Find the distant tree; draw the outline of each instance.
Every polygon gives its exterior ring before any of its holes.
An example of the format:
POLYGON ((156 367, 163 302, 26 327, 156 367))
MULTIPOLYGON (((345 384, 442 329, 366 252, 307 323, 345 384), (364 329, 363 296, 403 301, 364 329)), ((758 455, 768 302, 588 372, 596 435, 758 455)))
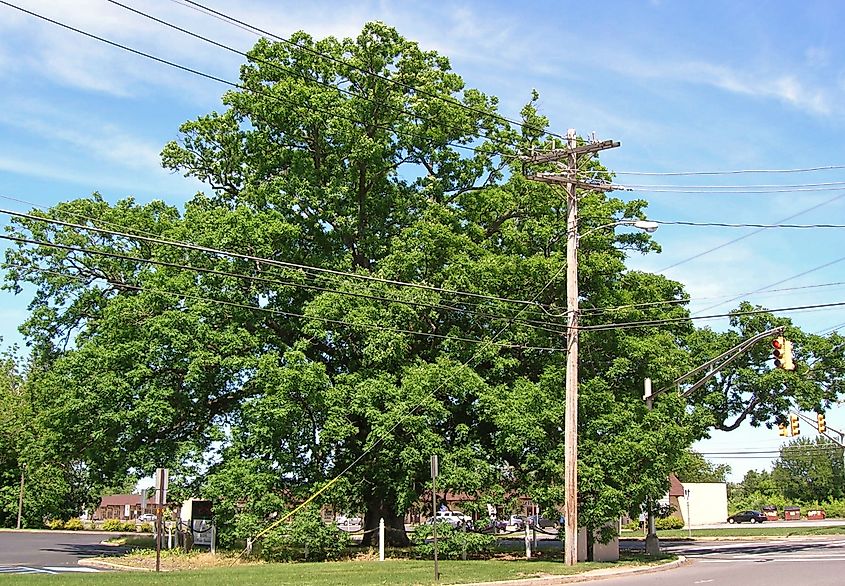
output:
POLYGON ((845 495, 845 470, 843 470, 843 448, 823 437, 818 437, 814 440, 799 437, 782 448, 771 476, 772 480, 784 497, 804 502, 818 502, 841 498, 845 495))
POLYGON ((716 483, 725 482, 727 477, 731 471, 730 465, 724 464, 714 464, 710 462, 701 454, 691 449, 688 449, 683 452, 681 457, 676 466, 675 473, 678 478, 681 482, 698 483, 707 483, 712 482, 716 483))

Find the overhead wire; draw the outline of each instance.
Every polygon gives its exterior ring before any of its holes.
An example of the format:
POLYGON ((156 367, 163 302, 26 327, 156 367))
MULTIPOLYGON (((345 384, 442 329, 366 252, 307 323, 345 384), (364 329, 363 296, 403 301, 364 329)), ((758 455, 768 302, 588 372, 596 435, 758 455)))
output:
MULTIPOLYGON (((303 107, 311 111, 323 113, 358 124, 364 125, 366 122, 311 104, 306 105, 286 99, 272 93, 243 85, 175 62, 86 31, 16 5, 6 0, 0 0, 0 4, 19 11, 54 25, 144 58, 244 91, 261 95, 270 99, 297 107, 303 107)), ((493 154, 502 157, 514 157, 504 153, 492 153, 475 147, 447 141, 444 145, 489 156, 493 154)), ((389 131, 400 135, 415 136, 405 132, 401 132, 391 127, 375 125, 379 129, 389 131)))
MULTIPOLYGON (((662 273, 696 259, 751 237, 767 229, 768 228, 760 228, 753 231, 695 254, 691 256, 675 262, 657 271, 658 273, 662 273)), ((845 190, 841 191, 843 192, 831 198, 787 216, 774 223, 783 223, 839 200, 845 197, 845 190)))
MULTIPOLYGON (((371 329, 395 333, 476 344, 487 344, 506 349, 515 349, 550 352, 565 352, 566 348, 545 347, 499 342, 412 330, 365 322, 359 323, 318 316, 313 316, 299 313, 208 297, 180 291, 176 291, 115 281, 104 275, 90 277, 95 281, 99 280, 120 288, 129 290, 173 296, 181 299, 199 301, 225 306, 256 311, 289 317, 322 322, 328 324, 337 325, 359 329, 371 329)), ((72 275, 67 273, 30 265, 8 265, 15 268, 50 274, 81 281, 86 281, 82 275, 72 275)), ((9 237, 0 235, 0 239, 9 239, 9 237)))
POLYGON ((650 219, 651 221, 661 225, 674 225, 700 227, 716 227, 739 228, 762 228, 766 229, 773 228, 798 229, 810 229, 845 228, 845 224, 827 224, 823 223, 813 224, 784 224, 740 223, 710 222, 678 221, 673 221, 650 219))
POLYGON ((714 314, 701 316, 697 315, 692 315, 684 317, 647 320, 589 325, 579 325, 577 329, 585 331, 618 330, 684 323, 690 321, 706 320, 747 315, 758 315, 768 313, 780 313, 790 311, 796 311, 819 310, 845 306, 845 302, 832 302, 788 307, 748 310, 738 310, 720 314, 714 314))
POLYGON ((525 300, 512 299, 463 291, 454 290, 435 286, 383 278, 370 275, 349 272, 272 259, 179 241, 163 238, 152 237, 89 226, 0 208, 0 214, 37 221, 46 222, 66 227, 144 241, 154 244, 167 245, 194 251, 214 254, 291 269, 309 271, 365 281, 455 295, 461 295, 476 299, 528 306, 533 306, 533 303, 525 300))
MULTIPOLYGON (((386 105, 388 109, 430 122, 434 120, 417 112, 413 112, 403 108, 381 103, 370 97, 340 87, 334 84, 303 74, 283 65, 260 58, 175 24, 115 0, 107 0, 111 4, 194 38, 241 56, 252 62, 261 64, 285 72, 309 82, 337 91, 344 95, 355 97, 380 106, 386 105)), ((511 148, 520 149, 519 144, 508 142, 479 131, 471 135, 511 148)), ((448 128, 454 130, 463 130, 445 123, 439 123, 448 128)), ((499 156, 508 157, 505 153, 498 152, 499 156)), ((454 143, 446 143, 454 146, 454 143)))
MULTIPOLYGON (((0 209, 0 213, 72 228, 165 245, 191 250, 195 250, 288 268, 327 271, 332 274, 350 278, 415 288, 432 289, 433 286, 382 279, 364 275, 314 267, 237 253, 230 251, 196 245, 181 241, 136 235, 129 233, 72 223, 45 217, 0 209)), ((450 310, 496 319, 507 319, 508 317, 448 306, 437 305, 345 291, 331 288, 285 281, 273 281, 283 285, 319 290, 357 297, 363 297, 386 302, 450 310)), ((715 315, 669 318, 665 320, 641 320, 637 322, 623 322, 619 324, 597 324, 581 326, 581 329, 604 329, 608 326, 653 325, 657 323, 676 323, 692 319, 714 319, 744 313, 739 311, 715 315)), ((673 300, 631 304, 602 308, 585 308, 582 313, 586 317, 591 317, 604 313, 669 304, 688 304, 695 298, 685 298, 673 300)), ((843 281, 790 288, 757 290, 736 295, 713 307, 756 293, 798 290, 843 284, 843 281)), ((526 303, 523 301, 433 287, 433 290, 444 293, 477 296, 483 299, 502 302, 526 303)), ((519 320, 527 326, 563 335, 564 331, 544 327, 551 325, 558 325, 565 328, 564 324, 549 323, 536 320, 519 320)), ((756 310, 752 313, 759 313, 832 307, 837 305, 820 304, 792 308, 756 310)), ((189 267, 194 270, 244 278, 256 278, 239 273, 230 273, 197 267, 189 267)), ((827 263, 796 276, 781 280, 770 287, 832 264, 827 263)), ((161 262, 135 259, 144 262, 161 262)), ((833 262, 845 261, 844 257, 833 262)), ((91 251, 96 254, 105 254, 98 251, 91 251)))
MULTIPOLYGON (((144 258, 96 249, 0 234, 0 239, 19 243, 58 249, 92 255, 103 256, 115 259, 225 277, 240 279, 286 287, 299 288, 357 298, 366 299, 407 306, 450 311, 466 315, 503 320, 510 317, 453 307, 385 297, 376 295, 317 286, 306 283, 298 283, 294 281, 285 281, 265 277, 165 261, 149 258, 144 258)), ((534 320, 515 320, 515 323, 520 323, 532 328, 565 336, 566 332, 548 327, 555 324, 545 323, 534 320)), ((557 324, 565 328, 565 324, 557 324)))
POLYGON ((493 114, 440 95, 365 69, 314 49, 294 42, 286 38, 236 18, 221 11, 216 10, 192 0, 172 0, 174 3, 190 7, 245 30, 249 30, 255 34, 271 38, 300 50, 316 56, 356 70, 364 74, 413 92, 426 97, 434 99, 465 109, 474 113, 493 117, 498 120, 533 132, 567 141, 568 137, 540 128, 514 120, 499 114, 493 114))
MULTIPOLYGON (((110 233, 117 235, 124 233, 130 236, 137 234, 158 238, 160 234, 108 221, 68 210, 62 210, 62 213, 76 218, 109 227, 118 228, 110 233)), ((0 194, 0 198, 49 211, 50 207, 8 195, 0 194)), ((319 274, 319 267, 312 267, 316 270, 310 273, 308 268, 303 268, 301 274, 306 279, 311 279, 316 282, 318 278, 325 278, 319 274)), ((489 300, 480 300, 462 299, 459 304, 478 308, 489 300)), ((469 310, 440 302, 443 308, 450 308, 456 311, 462 311, 477 312, 473 309, 469 310)), ((501 307, 497 310, 510 312, 517 311, 517 308, 501 307)), ((50 218, 39 216, 33 216, 29 219, 40 219, 47 222, 50 218)), ((555 316, 545 311, 541 316, 546 318, 555 316)), ((549 307, 542 304, 536 304, 538 308, 549 307)), ((537 320, 525 320, 540 323, 548 323, 537 320)), ((356 273, 346 273, 351 276, 356 273)), ((511 316, 498 316, 502 318, 511 316)))
POLYGON ((727 175, 750 174, 775 174, 798 173, 845 169, 845 165, 836 164, 830 165, 801 168, 765 169, 748 169, 732 170, 710 171, 685 171, 663 172, 625 171, 614 171, 614 174, 619 175, 646 176, 712 176, 727 175))
MULTIPOLYGON (((843 256, 838 258, 801 272, 786 278, 777 281, 746 294, 746 297, 757 293, 764 292, 771 288, 822 269, 839 263, 845 260, 845 256, 843 256)), ((742 296, 737 296, 727 300, 717 303, 695 312, 696 314, 713 309, 720 306, 733 301, 739 300, 742 296)))

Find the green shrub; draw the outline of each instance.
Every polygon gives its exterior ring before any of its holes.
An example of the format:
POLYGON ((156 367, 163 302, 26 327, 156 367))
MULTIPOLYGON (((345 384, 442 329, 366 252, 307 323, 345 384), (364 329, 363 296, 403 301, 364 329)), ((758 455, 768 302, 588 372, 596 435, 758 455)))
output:
POLYGON ((52 530, 57 530, 64 529, 64 523, 65 522, 60 519, 53 519, 47 523, 47 527, 52 530))
POLYGON ((665 530, 680 529, 684 527, 684 522, 680 519, 676 517, 668 517, 666 518, 660 518, 655 520, 655 526, 657 530, 665 530))
POLYGON ((132 532, 136 532, 137 530, 137 526, 135 521, 127 521, 122 523, 122 527, 121 530, 123 531, 132 532))
POLYGON ((841 499, 837 499, 826 503, 822 503, 819 507, 825 511, 827 517, 838 518, 845 517, 845 500, 841 499))
POLYGON ((349 544, 349 535, 333 524, 329 525, 323 521, 318 510, 312 508, 298 514, 290 521, 282 524, 267 535, 260 544, 260 557, 267 561, 321 561, 341 558, 349 544))
POLYGON ((140 526, 139 530, 144 533, 151 533, 155 530, 152 524, 147 522, 143 522, 140 526))
POLYGON ((104 531, 124 531, 124 524, 121 520, 117 519, 106 519, 101 526, 104 531))
MULTIPOLYGON (((438 550, 438 557, 445 559, 459 559, 465 551, 468 556, 474 556, 489 552, 493 547, 495 540, 492 535, 457 529, 447 522, 442 522, 437 524, 438 550)), ((416 527, 412 535, 413 551, 419 557, 433 557, 433 526, 428 524, 421 524, 416 527)))
POLYGON ((640 522, 637 520, 631 520, 630 522, 623 526, 623 530, 624 529, 631 531, 639 531, 641 526, 640 522))
POLYGON ((81 530, 84 528, 83 524, 81 520, 77 518, 71 518, 66 521, 63 528, 66 530, 81 530))

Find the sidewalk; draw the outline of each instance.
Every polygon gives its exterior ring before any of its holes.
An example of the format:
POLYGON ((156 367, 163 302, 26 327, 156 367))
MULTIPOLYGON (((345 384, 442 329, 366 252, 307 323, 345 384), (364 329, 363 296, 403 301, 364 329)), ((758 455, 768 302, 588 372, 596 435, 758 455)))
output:
POLYGON ((567 584, 599 580, 618 577, 652 573, 678 568, 687 563, 686 557, 680 556, 677 560, 663 564, 658 565, 621 568, 613 568, 594 570, 579 574, 563 576, 550 575, 541 577, 493 582, 483 582, 464 584, 459 586, 556 586, 562 584, 567 584))

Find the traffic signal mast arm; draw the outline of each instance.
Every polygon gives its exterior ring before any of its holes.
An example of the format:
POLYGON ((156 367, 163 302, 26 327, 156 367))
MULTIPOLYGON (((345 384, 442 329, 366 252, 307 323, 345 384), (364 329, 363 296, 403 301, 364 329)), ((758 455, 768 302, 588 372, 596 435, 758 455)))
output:
POLYGON ((728 364, 740 357, 746 350, 762 339, 767 338, 775 334, 781 334, 783 330, 783 326, 782 326, 765 331, 745 340, 714 358, 675 379, 670 385, 661 389, 653 394, 656 395, 671 390, 675 388, 688 379, 699 374, 703 371, 707 371, 706 374, 681 393, 681 397, 686 397, 703 386, 707 381, 719 371, 719 368, 728 364))

